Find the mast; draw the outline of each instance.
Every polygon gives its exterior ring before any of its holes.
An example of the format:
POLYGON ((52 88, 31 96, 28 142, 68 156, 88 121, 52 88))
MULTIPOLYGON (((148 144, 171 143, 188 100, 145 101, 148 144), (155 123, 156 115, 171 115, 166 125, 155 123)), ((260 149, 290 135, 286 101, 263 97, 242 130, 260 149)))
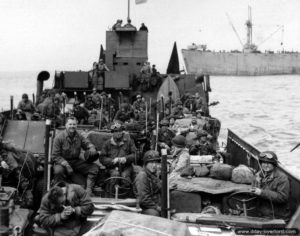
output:
POLYGON ((128 11, 127 22, 131 21, 130 20, 130 0, 128 0, 128 11))
POLYGON ((252 13, 251 8, 252 7, 248 6, 248 20, 246 21, 247 33, 247 41, 245 45, 244 46, 243 51, 247 53, 255 52, 257 50, 257 46, 252 42, 252 25, 253 27, 252 20, 252 13))
POLYGON ((247 43, 249 46, 252 45, 252 17, 251 8, 252 7, 248 6, 248 20, 246 21, 247 31, 247 43))

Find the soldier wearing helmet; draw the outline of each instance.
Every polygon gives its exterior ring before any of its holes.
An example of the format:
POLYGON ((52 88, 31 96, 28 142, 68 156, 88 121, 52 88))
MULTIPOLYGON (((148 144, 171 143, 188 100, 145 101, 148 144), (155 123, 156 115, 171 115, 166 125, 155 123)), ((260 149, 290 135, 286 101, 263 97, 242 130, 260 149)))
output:
POLYGON ((28 99, 28 96, 25 92, 22 96, 22 100, 19 103, 17 109, 17 115, 18 119, 23 120, 31 120, 31 117, 35 110, 35 108, 31 100, 28 99))
POLYGON ((103 145, 100 157, 100 161, 109 171, 110 176, 120 176, 127 179, 127 180, 131 181, 132 171, 132 165, 136 160, 136 148, 134 142, 130 137, 128 133, 124 133, 123 126, 119 123, 114 123, 111 127, 112 137, 106 141, 103 145))
POLYGON ((185 137, 181 135, 177 135, 172 139, 173 147, 171 152, 173 159, 172 163, 171 164, 171 168, 170 179, 175 178, 181 174, 184 169, 190 165, 190 158, 189 151, 186 147, 186 139, 185 137))
POLYGON ((94 109, 95 107, 95 103, 94 105, 93 99, 91 95, 88 95, 86 98, 86 100, 84 104, 84 106, 86 109, 90 111, 94 109))
POLYGON ((177 106, 173 109, 171 116, 175 118, 176 119, 180 119, 184 118, 183 107, 183 102, 182 104, 181 100, 178 100, 175 105, 177 106))
POLYGON ((172 138, 176 137, 175 136, 175 133, 171 130, 169 128, 169 121, 166 119, 164 119, 160 121, 159 126, 160 124, 160 128, 158 131, 158 145, 159 147, 163 147, 169 149, 172 145, 172 138))
POLYGON ((261 153, 258 156, 261 169, 256 175, 256 187, 252 189, 253 193, 260 197, 259 206, 257 209, 259 210, 259 216, 270 218, 283 219, 288 222, 290 214, 289 203, 289 199, 290 187, 288 177, 282 172, 277 168, 278 164, 278 160, 277 156, 274 152, 270 151, 266 151, 261 153))
POLYGON ((161 183, 159 179, 156 174, 158 166, 161 160, 158 152, 153 150, 148 150, 144 155, 143 161, 144 163, 143 169, 138 174, 135 179, 134 184, 134 192, 141 207, 143 211, 141 212, 144 214, 158 216, 160 216, 161 209, 160 205, 161 183))
POLYGON ((89 113, 87 109, 84 107, 80 105, 80 101, 76 100, 74 103, 73 109, 74 115, 78 121, 79 124, 83 124, 87 123, 89 117, 89 113))
POLYGON ((144 100, 143 102, 142 97, 139 93, 136 97, 136 101, 134 101, 133 106, 134 113, 136 111, 140 112, 145 110, 146 106, 144 100))
POLYGON ((47 104, 44 108, 42 112, 43 116, 48 119, 51 119, 56 122, 55 123, 57 126, 62 125, 62 118, 60 117, 61 111, 60 99, 57 97, 55 97, 51 103, 47 104))
POLYGON ((126 103, 122 103, 120 109, 121 110, 118 110, 114 118, 115 121, 127 122, 125 121, 129 122, 132 116, 131 107, 128 106, 130 105, 126 103))

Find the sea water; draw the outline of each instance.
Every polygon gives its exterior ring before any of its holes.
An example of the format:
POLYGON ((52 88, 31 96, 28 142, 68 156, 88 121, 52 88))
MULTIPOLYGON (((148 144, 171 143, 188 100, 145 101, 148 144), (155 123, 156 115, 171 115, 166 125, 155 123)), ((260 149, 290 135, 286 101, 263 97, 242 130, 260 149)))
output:
MULTIPOLYGON (((226 142, 227 131, 228 127, 242 138, 262 151, 269 150, 276 152, 282 165, 298 177, 300 178, 300 147, 292 152, 289 151, 300 141, 300 75, 289 75, 287 76, 271 76, 245 77, 211 76, 211 83, 212 91, 210 94, 210 102, 219 101, 219 104, 210 108, 212 116, 220 119, 222 126, 220 136, 220 142, 226 142)), ((22 93, 27 93, 31 99, 33 93, 36 93, 36 79, 39 71, 36 72, 0 72, 0 109, 6 110, 10 108, 10 96, 14 96, 14 107, 21 99, 22 93)), ((52 72, 50 78, 45 84, 44 88, 52 88, 53 82, 54 72, 52 72)))

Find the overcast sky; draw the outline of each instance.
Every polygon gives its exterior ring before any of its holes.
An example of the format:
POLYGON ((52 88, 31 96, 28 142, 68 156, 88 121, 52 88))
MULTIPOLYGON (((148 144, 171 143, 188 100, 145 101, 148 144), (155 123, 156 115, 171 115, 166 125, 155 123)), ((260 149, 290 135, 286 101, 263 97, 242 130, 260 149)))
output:
MULTIPOLYGON (((113 25, 118 18, 122 19, 125 23, 127 15, 127 0, 0 0, 0 71, 81 70, 87 70, 91 68, 93 61, 98 60, 100 44, 105 45, 105 31, 113 25)), ((253 34, 253 41, 259 44, 275 31, 280 25, 284 25, 284 35, 281 30, 264 43, 258 47, 262 50, 282 50, 280 43, 283 39, 283 49, 300 51, 300 0, 149 0, 144 4, 135 5, 134 0, 131 0, 131 15, 132 23, 138 27, 143 22, 148 26, 149 30, 148 54, 150 63, 156 64, 160 72, 165 72, 174 42, 177 42, 178 50, 185 48, 191 43, 202 44, 207 44, 210 50, 223 50, 242 49, 240 44, 230 25, 226 15, 228 13, 238 33, 244 42, 246 41, 246 32, 245 23, 248 5, 252 5, 252 15, 254 27, 253 34)))

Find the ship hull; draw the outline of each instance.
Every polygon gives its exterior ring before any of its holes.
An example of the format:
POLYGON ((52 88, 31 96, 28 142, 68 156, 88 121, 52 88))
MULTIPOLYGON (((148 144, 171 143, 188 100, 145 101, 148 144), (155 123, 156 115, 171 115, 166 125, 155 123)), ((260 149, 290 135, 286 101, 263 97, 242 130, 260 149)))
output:
POLYGON ((187 72, 193 74, 225 75, 234 76, 256 76, 271 75, 294 74, 300 74, 300 53, 276 53, 272 54, 264 53, 240 53, 218 52, 212 52, 196 50, 191 50, 183 49, 182 53, 185 63, 187 72))

